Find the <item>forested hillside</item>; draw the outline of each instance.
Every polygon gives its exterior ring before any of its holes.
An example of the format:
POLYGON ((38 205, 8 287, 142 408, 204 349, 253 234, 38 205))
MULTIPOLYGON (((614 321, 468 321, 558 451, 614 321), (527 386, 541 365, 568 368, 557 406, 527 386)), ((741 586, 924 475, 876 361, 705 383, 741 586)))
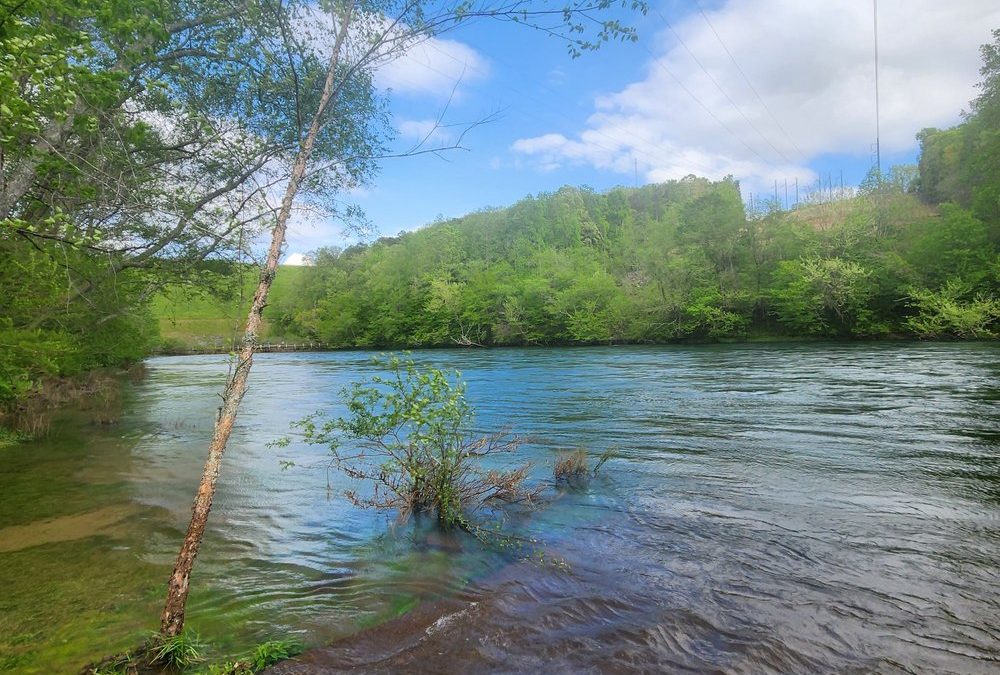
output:
POLYGON ((740 338, 757 334, 859 337, 904 334, 923 336, 987 337, 997 328, 997 229, 959 206, 928 207, 906 191, 913 186, 891 178, 881 183, 873 180, 860 196, 843 204, 806 206, 796 211, 746 215, 736 181, 711 182, 697 177, 635 189, 617 189, 604 194, 572 187, 526 199, 507 209, 486 210, 362 247, 320 250, 296 292, 271 315, 285 330, 347 347, 659 342, 682 339, 740 338), (831 224, 829 211, 840 212, 831 224))
MULTIPOLYGON (((736 180, 713 181, 695 177, 636 189, 618 188, 605 193, 569 187, 364 245, 315 252, 315 265, 293 276, 284 270, 266 316, 270 335, 304 337, 340 347, 636 343, 769 336, 992 338, 1000 329, 998 242, 1000 238, 1000 32, 983 48, 982 87, 962 123, 948 130, 923 130, 918 173, 906 167, 870 177, 852 200, 747 214, 736 180)), ((58 22, 4 26, 3 41, 48 40, 64 60, 18 63, 23 78, 4 82, 7 130, 1 139, 4 194, 0 222, 0 365, 0 409, 31 393, 45 376, 74 376, 98 367, 134 362, 157 348, 231 339, 245 310, 235 289, 251 284, 257 272, 234 264, 272 213, 257 189, 241 192, 252 174, 228 175, 214 159, 213 137, 195 123, 207 104, 257 120, 232 96, 219 98, 205 88, 170 88, 173 98, 149 94, 150 109, 192 120, 192 127, 166 130, 129 114, 119 97, 92 96, 86 109, 26 85, 33 78, 70 78, 77 94, 126 86, 100 69, 111 56, 95 48, 97 36, 59 32, 58 22), (48 118, 77 121, 60 129, 55 153, 23 153, 48 118), (203 142, 204 167, 175 148, 203 142), (176 186, 180 166, 206 194, 176 186), (232 213, 217 194, 228 189, 243 195, 232 213), (114 127, 120 131, 109 144, 101 129, 114 127), (140 156, 146 175, 130 169, 140 156), (107 183, 111 173, 133 183, 107 183), (233 281, 240 268, 249 282, 233 281)), ((147 55, 126 51, 116 56, 154 91, 161 81, 198 79, 203 63, 168 73, 144 71, 147 55)), ((241 49, 253 50, 276 30, 268 22, 254 24, 241 49)), ((93 26, 95 32, 132 30, 109 15, 93 26)), ((166 35, 156 47, 171 55, 185 34, 166 35)), ((266 160, 280 139, 259 148, 250 165, 266 160)), ((228 93, 229 71, 221 70, 213 85, 228 93)), ((282 119, 271 130, 280 138, 282 119)))

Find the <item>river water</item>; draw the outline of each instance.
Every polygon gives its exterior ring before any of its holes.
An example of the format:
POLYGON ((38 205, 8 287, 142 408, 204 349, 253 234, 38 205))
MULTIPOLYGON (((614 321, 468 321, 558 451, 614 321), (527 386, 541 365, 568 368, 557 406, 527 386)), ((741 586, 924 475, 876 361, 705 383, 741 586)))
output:
MULTIPOLYGON (((338 414, 342 386, 372 373, 369 353, 261 354, 223 468, 211 521, 193 579, 188 624, 213 643, 214 656, 235 655, 264 638, 293 634, 316 649, 278 672, 337 672, 352 666, 368 672, 921 672, 988 673, 1000 668, 1000 346, 979 344, 814 344, 426 351, 412 355, 418 363, 462 371, 480 429, 508 428, 529 438, 520 452, 533 463, 532 481, 546 485, 547 504, 532 514, 512 514, 504 527, 535 543, 548 562, 528 562, 461 537, 442 536, 420 521, 397 527, 391 515, 359 510, 341 496, 351 481, 323 467, 325 450, 293 440, 287 449, 267 446, 296 420, 319 409, 338 414), (552 484, 551 467, 560 450, 616 451, 591 484, 569 490, 552 484)), ((46 439, 3 451, 0 487, 0 670, 31 673, 72 672, 90 660, 134 644, 155 626, 167 576, 183 533, 227 367, 225 356, 151 358, 148 378, 127 388, 120 423, 97 426, 68 410, 46 439)))

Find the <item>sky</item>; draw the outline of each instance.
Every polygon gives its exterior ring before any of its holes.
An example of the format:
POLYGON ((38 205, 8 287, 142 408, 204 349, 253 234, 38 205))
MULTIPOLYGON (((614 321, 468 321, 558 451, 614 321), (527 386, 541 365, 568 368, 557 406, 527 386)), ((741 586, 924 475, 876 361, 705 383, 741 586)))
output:
MULTIPOLYGON (((874 163, 876 131, 873 0, 653 0, 646 15, 620 15, 638 30, 638 42, 609 44, 573 60, 560 41, 519 26, 490 21, 476 22, 422 44, 376 72, 376 84, 387 94, 396 136, 390 147, 402 152, 426 137, 425 147, 453 145, 469 124, 487 120, 462 134, 461 149, 383 161, 372 182, 343 198, 363 208, 377 236, 388 236, 484 208, 510 205, 525 197, 571 185, 599 190, 654 183, 693 174, 718 179, 730 174, 739 180, 745 200, 751 194, 773 197, 777 181, 779 201, 784 201, 786 181, 793 201, 796 178, 802 195, 818 181, 857 186, 874 163)), ((924 128, 953 126, 975 96, 981 63, 979 48, 1000 25, 1000 3, 995 0, 880 0, 877 4, 879 69, 880 148, 883 168, 917 161, 916 133, 924 128)), ((300 264, 310 250, 353 243, 336 220, 299 216, 290 223, 285 263, 300 264)))

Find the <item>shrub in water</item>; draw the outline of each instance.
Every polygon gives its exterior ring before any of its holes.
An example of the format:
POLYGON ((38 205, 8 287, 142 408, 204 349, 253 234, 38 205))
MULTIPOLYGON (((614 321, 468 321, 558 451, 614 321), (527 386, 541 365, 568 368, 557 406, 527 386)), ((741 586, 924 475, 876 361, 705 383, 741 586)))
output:
POLYGON ((396 510, 403 521, 412 513, 433 512, 442 526, 476 530, 466 515, 485 505, 533 501, 538 492, 524 488, 528 465, 508 470, 482 468, 479 464, 484 458, 516 451, 520 440, 500 433, 483 436, 469 434, 473 413, 465 398, 465 386, 459 381, 452 383, 440 369, 418 369, 412 360, 392 357, 385 362, 375 361, 388 369, 388 376, 373 376, 368 382, 356 383, 345 392, 349 417, 321 422, 315 415, 299 422, 307 442, 330 445, 334 464, 349 476, 372 485, 371 493, 348 492, 346 496, 359 506, 396 510))
POLYGON ((587 464, 587 458, 585 450, 577 450, 570 452, 564 453, 558 458, 554 467, 554 476, 557 481, 573 482, 581 480, 589 475, 589 468, 587 464))
POLYGON ((554 476, 556 481, 562 483, 578 484, 585 482, 595 475, 604 463, 613 457, 613 451, 609 450, 602 453, 592 470, 588 465, 587 454, 583 449, 565 453, 558 458, 554 467, 554 476))

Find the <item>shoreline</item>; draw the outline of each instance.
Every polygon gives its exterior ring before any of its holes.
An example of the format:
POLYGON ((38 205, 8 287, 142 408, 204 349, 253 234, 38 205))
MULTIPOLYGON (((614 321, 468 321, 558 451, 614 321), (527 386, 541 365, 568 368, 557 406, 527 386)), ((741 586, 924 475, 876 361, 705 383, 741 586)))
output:
MULTIPOLYGON (((873 344, 1000 343, 1000 338, 946 338, 924 339, 915 336, 897 335, 863 338, 857 337, 761 335, 750 337, 726 337, 711 339, 688 339, 657 342, 567 343, 473 345, 418 345, 324 346, 316 342, 269 343, 256 349, 255 353, 273 353, 380 352, 443 351, 447 350, 560 349, 675 346, 816 344, 821 343, 846 344, 873 344)), ((154 350, 146 357, 214 355, 228 355, 232 350, 188 348, 182 349, 154 350)))

